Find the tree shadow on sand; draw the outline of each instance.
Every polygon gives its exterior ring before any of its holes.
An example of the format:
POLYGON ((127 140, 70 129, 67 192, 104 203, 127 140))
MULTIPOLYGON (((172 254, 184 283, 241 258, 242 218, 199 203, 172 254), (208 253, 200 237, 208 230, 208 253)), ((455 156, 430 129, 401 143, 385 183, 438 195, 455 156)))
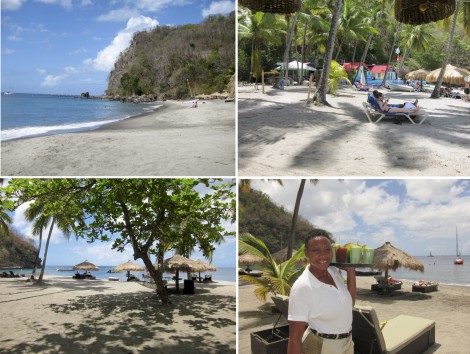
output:
POLYGON ((42 334, 42 337, 34 342, 28 342, 26 337, 24 342, 8 349, 8 353, 119 353, 220 353, 235 353, 235 321, 236 301, 234 296, 208 295, 173 295, 171 299, 174 305, 166 306, 162 305, 154 292, 142 292, 115 294, 101 294, 86 296, 79 296, 65 305, 50 304, 45 308, 52 314, 43 321, 32 321, 29 325, 42 334), (53 320, 57 315, 70 317, 70 322, 56 324, 53 320), (226 329, 226 334, 221 338, 215 334, 213 329, 226 329), (78 324, 73 318, 80 318, 78 324))

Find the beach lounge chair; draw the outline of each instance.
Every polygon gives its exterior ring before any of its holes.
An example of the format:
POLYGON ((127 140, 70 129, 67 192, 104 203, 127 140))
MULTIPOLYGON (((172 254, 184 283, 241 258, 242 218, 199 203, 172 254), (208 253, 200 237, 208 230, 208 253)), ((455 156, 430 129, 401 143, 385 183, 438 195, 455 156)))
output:
POLYGON ((364 91, 369 92, 370 88, 358 82, 355 82, 354 85, 356 89, 360 91, 364 91))
POLYGON ((360 306, 356 305, 353 309, 353 339, 355 347, 355 353, 368 354, 418 354, 424 352, 435 343, 435 321, 419 317, 404 315, 400 315, 392 319, 387 321, 381 326, 379 323, 377 315, 374 309, 369 306, 360 306))
POLYGON ((406 117, 413 124, 417 124, 411 116, 422 116, 418 124, 422 124, 426 119, 427 117, 425 113, 421 108, 417 113, 397 112, 386 112, 381 109, 373 94, 369 94, 368 97, 367 102, 363 102, 363 108, 367 117, 371 123, 379 123, 383 118, 402 117, 406 117), (371 115, 380 115, 374 122, 371 115))

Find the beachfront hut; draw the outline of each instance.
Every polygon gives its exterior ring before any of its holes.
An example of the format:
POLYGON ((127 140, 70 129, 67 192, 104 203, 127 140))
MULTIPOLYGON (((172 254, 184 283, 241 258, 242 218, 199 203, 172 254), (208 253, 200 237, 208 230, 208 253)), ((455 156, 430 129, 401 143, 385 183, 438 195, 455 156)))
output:
POLYGON ((392 65, 391 64, 388 68, 387 72, 386 74, 387 65, 371 65, 372 76, 373 80, 378 80, 382 81, 384 77, 385 73, 387 76, 386 81, 390 81, 397 80, 398 78, 398 72, 396 68, 392 65))
POLYGON ((375 250, 372 265, 373 263, 373 268, 377 268, 378 270, 385 271, 385 278, 388 279, 388 270, 390 269, 395 271, 397 268, 402 267, 408 268, 412 270, 418 270, 424 273, 424 268, 423 264, 413 257, 409 255, 405 252, 393 246, 390 242, 386 242, 385 244, 375 250))
MULTIPOLYGON (((470 74, 468 70, 461 68, 456 67, 450 64, 447 64, 445 69, 443 81, 450 84, 465 84, 465 77, 470 74)), ((440 73, 441 68, 439 68, 430 72, 426 77, 426 81, 432 82, 436 82, 440 73)))
MULTIPOLYGON (((309 76, 310 73, 315 71, 316 69, 308 64, 311 64, 309 63, 302 63, 295 60, 288 63, 288 72, 292 72, 288 76, 295 78, 299 81, 300 81, 299 76, 309 76)), ((281 71, 279 70, 284 70, 284 63, 277 63, 278 66, 273 70, 281 71)))
POLYGON ((355 82, 360 82, 363 84, 367 84, 367 81, 373 79, 372 72, 366 64, 362 62, 344 62, 342 65, 345 70, 348 74, 354 73, 353 80, 355 82))
POLYGON ((142 271, 145 269, 144 267, 132 262, 130 260, 126 262, 115 267, 115 272, 127 271, 127 277, 129 280, 130 275, 130 271, 142 271))

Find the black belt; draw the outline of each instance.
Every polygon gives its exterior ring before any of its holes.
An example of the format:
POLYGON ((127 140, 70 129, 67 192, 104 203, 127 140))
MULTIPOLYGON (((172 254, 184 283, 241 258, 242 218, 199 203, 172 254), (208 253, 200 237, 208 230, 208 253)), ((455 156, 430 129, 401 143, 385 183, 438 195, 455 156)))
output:
POLYGON ((352 330, 347 333, 335 334, 331 334, 319 333, 315 330, 311 328, 310 329, 313 334, 317 335, 319 337, 329 339, 341 339, 349 337, 352 333, 352 330))

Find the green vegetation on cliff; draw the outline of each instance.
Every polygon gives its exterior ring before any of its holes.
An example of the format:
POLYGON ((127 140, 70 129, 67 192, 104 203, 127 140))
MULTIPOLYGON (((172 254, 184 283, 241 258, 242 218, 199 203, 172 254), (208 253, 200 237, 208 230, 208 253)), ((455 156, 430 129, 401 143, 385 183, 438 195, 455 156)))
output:
POLYGON ((37 252, 38 251, 34 243, 34 240, 30 239, 18 234, 15 230, 10 228, 9 235, 0 234, 0 267, 12 267, 33 268, 37 252))
POLYGON ((228 16, 210 16, 202 24, 190 24, 178 27, 165 26, 156 28, 149 32, 142 32, 136 33, 128 49, 121 54, 109 76, 107 95, 156 95, 157 99, 182 98, 204 94, 209 94, 226 90, 231 77, 235 72, 235 13, 228 16))
MULTIPOLYGON (((276 252, 288 246, 287 245, 292 219, 292 213, 279 206, 272 202, 268 195, 256 190, 250 189, 249 192, 240 191, 239 196, 239 234, 247 232, 263 241, 272 253, 276 252)), ((308 233, 315 228, 312 224, 303 217, 299 216, 296 227, 296 233, 294 247, 296 250, 303 242, 308 233)))

